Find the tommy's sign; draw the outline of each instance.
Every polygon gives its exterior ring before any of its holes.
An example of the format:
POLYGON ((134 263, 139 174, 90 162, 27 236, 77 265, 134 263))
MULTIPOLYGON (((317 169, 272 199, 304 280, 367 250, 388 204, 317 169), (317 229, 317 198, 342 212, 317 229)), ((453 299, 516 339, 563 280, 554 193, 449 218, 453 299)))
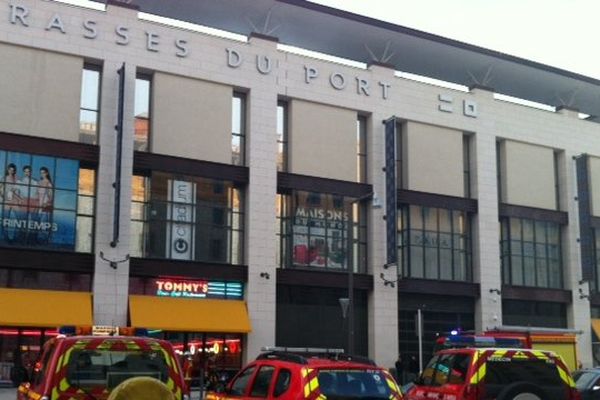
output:
POLYGON ((154 282, 156 286, 156 295, 163 297, 197 297, 202 298, 206 297, 209 290, 209 285, 207 281, 178 281, 166 279, 156 279, 154 282))
MULTIPOLYGON (((330 87, 337 91, 352 91, 358 95, 367 97, 377 96, 383 99, 388 99, 391 87, 389 83, 382 81, 373 82, 360 76, 350 76, 344 73, 337 71, 326 74, 322 77, 320 71, 313 65, 304 65, 302 73, 304 82, 309 85, 314 83, 321 79, 326 79, 330 87)), ((74 29, 85 39, 95 40, 105 33, 100 29, 98 21, 86 17, 77 23, 77 27, 67 26, 65 22, 73 23, 71 18, 63 18, 59 13, 55 13, 44 22, 43 27, 46 31, 51 31, 63 34, 71 34, 74 29)), ((176 57, 186 58, 192 55, 188 40, 180 38, 170 39, 168 46, 157 32, 144 31, 145 49, 150 52, 158 53, 168 47, 176 57)), ((32 23, 30 16, 30 9, 24 5, 14 4, 9 4, 9 20, 11 24, 29 27, 32 23)), ((270 55, 256 55, 254 64, 258 73, 265 75, 271 74, 278 64, 270 55)), ((128 46, 132 39, 132 31, 127 25, 117 24, 113 30, 114 44, 121 46, 128 46)), ((226 66, 231 69, 236 69, 242 66, 245 58, 241 51, 231 48, 226 48, 224 53, 226 66)))

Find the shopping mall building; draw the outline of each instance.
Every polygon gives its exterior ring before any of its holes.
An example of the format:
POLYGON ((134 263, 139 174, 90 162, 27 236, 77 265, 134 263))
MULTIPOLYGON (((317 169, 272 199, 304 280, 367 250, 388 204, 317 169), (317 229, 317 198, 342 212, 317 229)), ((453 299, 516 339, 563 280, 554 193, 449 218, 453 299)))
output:
POLYGON ((582 364, 593 365, 594 324, 600 316, 600 127, 593 116, 600 115, 599 80, 440 37, 299 0, 162 1, 137 0, 85 8, 53 1, 0 0, 0 381, 8 381, 13 364, 29 365, 43 343, 61 325, 128 325, 148 328, 152 335, 170 339, 181 352, 189 351, 210 367, 236 369, 267 345, 352 348, 386 366, 392 366, 398 353, 417 353, 415 314, 422 310, 425 351, 430 353, 435 336, 455 329, 481 331, 507 326, 554 328, 576 333, 582 364), (343 313, 339 299, 351 299, 351 311, 343 313))

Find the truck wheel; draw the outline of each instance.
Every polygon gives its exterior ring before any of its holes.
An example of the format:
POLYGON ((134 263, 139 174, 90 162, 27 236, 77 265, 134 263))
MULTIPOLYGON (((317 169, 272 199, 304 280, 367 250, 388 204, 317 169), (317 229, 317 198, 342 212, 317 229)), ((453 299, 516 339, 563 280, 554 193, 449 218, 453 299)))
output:
POLYGON ((524 382, 518 382, 508 386, 498 394, 497 400, 545 400, 549 399, 543 389, 536 385, 524 382))
POLYGON ((148 377, 135 377, 126 380, 120 384, 113 390, 107 400, 137 400, 141 399, 148 400, 176 400, 173 394, 164 383, 154 378, 148 377))

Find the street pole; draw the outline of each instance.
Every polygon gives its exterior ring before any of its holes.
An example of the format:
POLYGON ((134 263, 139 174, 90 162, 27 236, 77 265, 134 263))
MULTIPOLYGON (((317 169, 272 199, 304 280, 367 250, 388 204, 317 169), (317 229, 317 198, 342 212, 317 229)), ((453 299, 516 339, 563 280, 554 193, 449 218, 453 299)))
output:
POLYGON ((422 330, 422 312, 420 308, 417 311, 417 328, 418 342, 419 364, 419 374, 422 373, 423 369, 423 359, 422 338, 423 333, 422 330))

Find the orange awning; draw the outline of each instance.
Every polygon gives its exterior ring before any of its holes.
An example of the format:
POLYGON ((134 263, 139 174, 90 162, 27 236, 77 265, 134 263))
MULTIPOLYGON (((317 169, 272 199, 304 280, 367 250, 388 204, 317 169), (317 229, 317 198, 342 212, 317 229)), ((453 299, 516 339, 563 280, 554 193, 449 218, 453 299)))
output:
POLYGON ((0 326, 50 327, 57 327, 64 325, 89 326, 93 324, 92 311, 92 295, 88 292, 77 292, 42 290, 16 289, 1 288, 0 293, 0 326))
POLYGON ((600 341, 600 319, 596 319, 592 318, 591 321, 592 329, 595 334, 600 341))
POLYGON ((201 332, 238 333, 247 333, 251 331, 251 325, 245 301, 229 300, 204 299, 174 298, 133 295, 129 297, 131 326, 174 331, 201 332))

